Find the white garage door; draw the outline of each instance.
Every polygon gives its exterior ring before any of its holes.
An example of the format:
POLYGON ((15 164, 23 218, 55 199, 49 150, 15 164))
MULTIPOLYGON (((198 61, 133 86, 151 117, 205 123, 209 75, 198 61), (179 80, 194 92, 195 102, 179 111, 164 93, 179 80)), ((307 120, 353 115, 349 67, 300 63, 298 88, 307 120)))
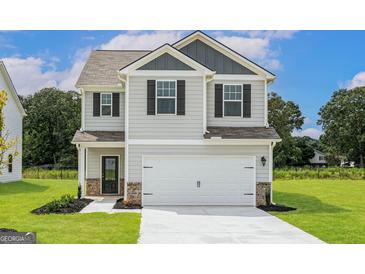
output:
POLYGON ((143 171, 143 205, 255 205, 255 158, 251 156, 143 156, 143 171))

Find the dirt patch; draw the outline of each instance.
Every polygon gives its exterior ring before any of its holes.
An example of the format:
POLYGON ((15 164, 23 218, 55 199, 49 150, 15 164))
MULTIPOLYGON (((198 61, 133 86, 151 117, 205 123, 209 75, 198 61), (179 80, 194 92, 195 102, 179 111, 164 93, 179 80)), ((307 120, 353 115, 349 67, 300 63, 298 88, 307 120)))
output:
POLYGON ((292 211, 296 210, 296 208, 290 207, 283 205, 276 204, 272 204, 268 206, 258 206, 258 208, 264 211, 271 212, 275 211, 276 212, 283 212, 292 211))
POLYGON ((86 199, 82 198, 84 199, 75 199, 66 207, 54 209, 53 210, 50 206, 51 202, 39 208, 32 210, 31 213, 39 215, 44 214, 52 214, 50 213, 58 214, 62 214, 75 213, 79 212, 85 207, 93 201, 92 199, 86 199))
POLYGON ((143 208, 139 205, 132 204, 128 205, 125 205, 123 202, 123 198, 119 198, 121 199, 118 199, 113 207, 113 209, 140 209, 143 208))
POLYGON ((17 232, 17 230, 13 229, 4 228, 0 228, 0 232, 17 232))

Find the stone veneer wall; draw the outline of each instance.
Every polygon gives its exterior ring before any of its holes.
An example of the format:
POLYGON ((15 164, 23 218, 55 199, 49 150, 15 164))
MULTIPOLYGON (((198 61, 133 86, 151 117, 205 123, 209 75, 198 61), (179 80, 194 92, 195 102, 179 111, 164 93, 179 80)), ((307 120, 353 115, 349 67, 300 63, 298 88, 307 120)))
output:
POLYGON ((132 204, 141 205, 142 187, 142 183, 138 182, 128 182, 127 189, 127 198, 132 204))
POLYGON ((256 206, 265 205, 267 205, 266 199, 267 201, 266 195, 268 195, 268 197, 270 200, 271 202, 271 183, 269 182, 257 182, 256 187, 256 206))
MULTIPOLYGON (((90 179, 86 179, 86 196, 102 196, 101 191, 101 186, 100 179, 97 179, 94 178, 90 179)), ((119 187, 120 193, 119 191, 118 195, 123 196, 124 194, 124 179, 120 179, 120 189, 119 187)))

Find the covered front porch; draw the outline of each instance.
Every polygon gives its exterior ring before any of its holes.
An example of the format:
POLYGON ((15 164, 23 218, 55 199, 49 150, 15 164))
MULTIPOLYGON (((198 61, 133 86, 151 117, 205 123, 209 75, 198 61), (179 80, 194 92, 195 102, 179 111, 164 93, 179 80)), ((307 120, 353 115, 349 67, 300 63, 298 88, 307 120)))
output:
POLYGON ((124 179, 125 155, 124 132, 89 131, 77 131, 72 142, 78 147, 78 177, 79 185, 81 188, 82 196, 117 196, 124 197, 125 185, 124 179))

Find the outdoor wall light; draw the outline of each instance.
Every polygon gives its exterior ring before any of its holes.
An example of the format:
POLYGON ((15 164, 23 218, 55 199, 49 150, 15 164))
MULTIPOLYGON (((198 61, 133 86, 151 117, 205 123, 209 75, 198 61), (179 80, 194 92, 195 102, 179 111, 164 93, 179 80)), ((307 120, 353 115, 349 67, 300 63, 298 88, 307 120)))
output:
POLYGON ((262 165, 265 166, 267 160, 266 159, 263 155, 261 158, 262 165))

